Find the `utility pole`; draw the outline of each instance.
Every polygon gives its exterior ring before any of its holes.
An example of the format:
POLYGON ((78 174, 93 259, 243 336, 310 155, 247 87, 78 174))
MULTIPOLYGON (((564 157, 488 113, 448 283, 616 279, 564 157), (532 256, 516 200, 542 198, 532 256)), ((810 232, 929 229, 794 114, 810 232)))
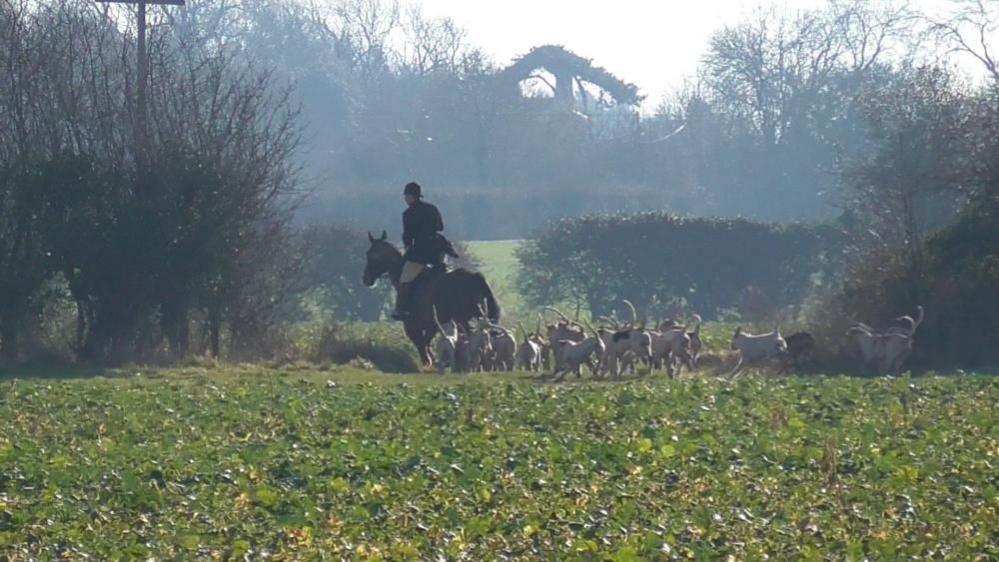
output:
POLYGON ((148 67, 148 56, 146 42, 146 20, 147 4, 172 5, 184 5, 186 0, 95 0, 102 3, 116 3, 137 4, 137 52, 136 107, 135 140, 136 144, 135 149, 138 175, 142 175, 146 165, 146 160, 148 136, 147 126, 148 67))

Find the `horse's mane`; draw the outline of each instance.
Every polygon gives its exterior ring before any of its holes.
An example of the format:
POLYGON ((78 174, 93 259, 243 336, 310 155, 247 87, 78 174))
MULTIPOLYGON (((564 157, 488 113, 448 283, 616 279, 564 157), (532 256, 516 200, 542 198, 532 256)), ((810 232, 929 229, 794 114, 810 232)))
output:
POLYGON ((392 249, 396 253, 403 256, 403 251, 397 246, 393 243, 386 240, 376 240, 374 243, 382 244, 392 249))

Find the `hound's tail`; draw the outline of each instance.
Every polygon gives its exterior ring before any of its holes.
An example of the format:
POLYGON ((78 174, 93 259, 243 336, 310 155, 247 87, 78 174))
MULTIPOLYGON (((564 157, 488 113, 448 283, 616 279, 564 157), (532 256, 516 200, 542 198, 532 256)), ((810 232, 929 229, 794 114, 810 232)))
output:
POLYGON ((438 314, 436 305, 432 305, 433 317, 438 330, 442 334, 446 334, 446 333, 440 322, 438 314))
POLYGON ((689 323, 694 325, 693 331, 688 329, 691 333, 699 335, 700 330, 702 322, 702 318, 696 313, 691 316, 689 323))
POLYGON ((910 338, 915 333, 916 329, 922 322, 925 316, 925 312, 923 306, 919 305, 917 308, 917 317, 915 320, 912 331, 910 334, 910 338))
POLYGON ((479 290, 481 294, 481 298, 486 301, 486 311, 488 319, 494 323, 498 323, 500 321, 501 313, 501 309, 491 289, 485 279, 481 274, 477 274, 477 278, 479 285, 479 290))

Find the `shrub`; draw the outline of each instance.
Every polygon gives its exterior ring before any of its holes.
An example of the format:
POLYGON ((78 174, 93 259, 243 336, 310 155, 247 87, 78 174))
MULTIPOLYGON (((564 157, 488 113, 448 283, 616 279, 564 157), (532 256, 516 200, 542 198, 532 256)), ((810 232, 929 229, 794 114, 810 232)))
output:
POLYGON ((415 349, 402 332, 401 325, 380 323, 343 325, 331 322, 324 330, 316 346, 313 359, 317 363, 331 362, 338 364, 349 364, 360 359, 371 363, 380 371, 392 373, 409 373, 418 372, 421 367, 415 349))
POLYGON ((333 312, 338 318, 353 321, 378 321, 385 306, 392 287, 384 281, 373 288, 364 287, 361 279, 365 263, 365 253, 369 245, 366 234, 341 226, 333 225, 325 227, 312 226, 304 229, 300 235, 307 253, 306 265, 303 277, 306 285, 311 288, 312 298, 318 300, 314 304, 333 312))
POLYGON ((828 267, 829 259, 838 249, 839 233, 830 225, 775 225, 739 219, 687 219, 664 213, 645 213, 632 215, 596 216, 560 220, 518 252, 524 266, 517 284, 529 302, 537 307, 554 302, 576 302, 588 308, 593 315, 604 315, 626 298, 644 309, 682 298, 690 309, 712 319, 720 309, 738 306, 745 320, 760 321, 780 307, 798 303, 812 286, 814 273, 828 267))
POLYGON ((816 300, 810 323, 818 328, 825 345, 845 351, 843 334, 852 322, 863 321, 878 329, 886 328, 895 317, 905 314, 914 315, 917 305, 923 305, 927 313, 924 322, 917 330, 914 351, 908 365, 918 369, 994 366, 999 363, 999 295, 999 227, 992 212, 975 208, 964 214, 961 219, 930 237, 919 252, 912 257, 886 253, 869 260, 864 269, 825 297, 816 300))

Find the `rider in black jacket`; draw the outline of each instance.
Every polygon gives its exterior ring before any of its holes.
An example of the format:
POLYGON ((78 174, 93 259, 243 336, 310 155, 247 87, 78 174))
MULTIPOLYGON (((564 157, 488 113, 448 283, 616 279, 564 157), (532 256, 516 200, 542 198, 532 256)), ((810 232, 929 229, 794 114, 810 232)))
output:
POLYGON ((437 207, 422 200, 422 191, 420 185, 411 181, 405 186, 404 195, 408 207, 403 214, 403 241, 405 248, 405 262, 400 278, 394 318, 402 320, 409 316, 409 305, 412 282, 429 266, 443 266, 442 254, 450 246, 440 234, 444 228, 442 217, 437 207))

